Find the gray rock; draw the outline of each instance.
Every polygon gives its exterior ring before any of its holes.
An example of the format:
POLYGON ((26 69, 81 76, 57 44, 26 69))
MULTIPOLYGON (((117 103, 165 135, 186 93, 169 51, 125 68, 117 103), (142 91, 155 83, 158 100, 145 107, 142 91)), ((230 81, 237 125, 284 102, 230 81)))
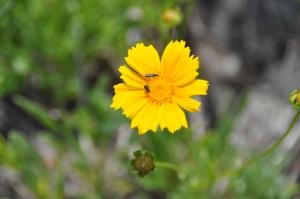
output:
MULTIPOLYGON (((295 114, 295 110, 290 105, 288 101, 289 93, 298 87, 300 87, 300 49, 296 42, 291 42, 289 46, 285 57, 283 61, 272 67, 270 69, 267 73, 266 78, 263 84, 254 88, 249 100, 249 103, 238 120, 237 125, 232 136, 233 143, 240 146, 251 146, 251 147, 264 149, 282 136, 282 135, 288 127, 292 119, 295 114)), ((293 148, 300 136, 300 123, 299 121, 292 132, 282 145, 282 148, 286 150, 293 148)))

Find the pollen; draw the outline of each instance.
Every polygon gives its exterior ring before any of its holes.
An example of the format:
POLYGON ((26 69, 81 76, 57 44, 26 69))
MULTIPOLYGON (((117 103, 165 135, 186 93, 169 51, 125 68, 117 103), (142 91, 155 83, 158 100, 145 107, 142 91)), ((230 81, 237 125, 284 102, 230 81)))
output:
POLYGON ((167 79, 168 78, 156 76, 158 77, 151 78, 148 83, 148 86, 150 91, 148 94, 150 101, 155 102, 153 103, 160 104, 166 102, 172 102, 172 95, 174 95, 174 91, 172 83, 167 79))

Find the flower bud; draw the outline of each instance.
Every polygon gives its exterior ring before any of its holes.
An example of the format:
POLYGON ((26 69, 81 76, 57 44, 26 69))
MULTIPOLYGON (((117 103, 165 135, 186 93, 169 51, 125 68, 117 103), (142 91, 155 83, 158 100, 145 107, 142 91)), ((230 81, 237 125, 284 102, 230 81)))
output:
POLYGON ((133 170, 137 172, 137 174, 141 177, 143 177, 155 169, 154 158, 153 154, 151 152, 138 150, 134 152, 134 159, 131 160, 131 166, 133 170))
POLYGON ((300 111, 300 88, 297 89, 290 94, 290 96, 289 100, 294 109, 297 109, 295 110, 300 111))
POLYGON ((170 8, 170 9, 165 10, 162 16, 163 21, 168 25, 171 26, 175 26, 181 23, 182 19, 182 15, 179 9, 174 9, 170 8))

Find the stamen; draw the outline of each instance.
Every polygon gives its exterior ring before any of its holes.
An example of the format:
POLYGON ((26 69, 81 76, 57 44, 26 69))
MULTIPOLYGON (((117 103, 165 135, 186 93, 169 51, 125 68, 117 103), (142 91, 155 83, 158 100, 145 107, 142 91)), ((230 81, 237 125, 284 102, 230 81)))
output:
POLYGON ((172 99, 172 95, 174 95, 174 90, 171 81, 164 77, 156 76, 150 79, 147 86, 148 86, 150 92, 147 92, 149 97, 152 102, 157 103, 170 102, 172 99))

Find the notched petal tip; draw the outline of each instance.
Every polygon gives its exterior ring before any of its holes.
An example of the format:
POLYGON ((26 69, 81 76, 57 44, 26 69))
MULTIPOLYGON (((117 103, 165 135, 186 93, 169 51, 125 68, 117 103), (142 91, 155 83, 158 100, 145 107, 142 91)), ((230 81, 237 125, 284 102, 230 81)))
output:
POLYGON ((146 45, 142 42, 140 42, 136 44, 136 47, 140 47, 140 46, 144 47, 146 45))
POLYGON ((201 79, 200 78, 201 83, 203 86, 203 94, 201 95, 207 95, 208 90, 209 86, 209 81, 201 79))
POLYGON ((144 43, 143 42, 139 42, 137 43, 133 46, 129 48, 129 50, 133 50, 138 47, 143 46, 144 46, 144 43))
POLYGON ((138 135, 143 135, 148 133, 149 131, 150 133, 149 129, 142 129, 138 127, 137 126, 138 131, 138 135))
POLYGON ((169 43, 173 42, 171 43, 175 44, 184 45, 185 47, 186 42, 185 41, 181 39, 182 40, 173 40, 169 43))
POLYGON ((121 107, 117 105, 115 101, 114 100, 110 106, 110 107, 116 111, 117 110, 121 108, 121 107))
POLYGON ((173 134, 178 133, 181 129, 185 128, 189 128, 188 127, 187 123, 186 125, 181 124, 183 125, 178 128, 174 129, 170 129, 167 127, 169 133, 173 134))
POLYGON ((125 59, 126 63, 135 71, 142 76, 143 76, 148 73, 153 73, 157 74, 159 72, 160 64, 160 58, 157 51, 156 50, 152 45, 147 45, 147 46, 142 43, 137 43, 135 46, 128 50, 128 55, 125 59))
POLYGON ((170 130, 168 127, 168 132, 172 134, 173 134, 177 131, 175 130, 170 130))
POLYGON ((202 103, 192 98, 188 97, 178 97, 174 98, 174 99, 179 106, 187 111, 192 112, 196 112, 200 111, 200 108, 202 103))

